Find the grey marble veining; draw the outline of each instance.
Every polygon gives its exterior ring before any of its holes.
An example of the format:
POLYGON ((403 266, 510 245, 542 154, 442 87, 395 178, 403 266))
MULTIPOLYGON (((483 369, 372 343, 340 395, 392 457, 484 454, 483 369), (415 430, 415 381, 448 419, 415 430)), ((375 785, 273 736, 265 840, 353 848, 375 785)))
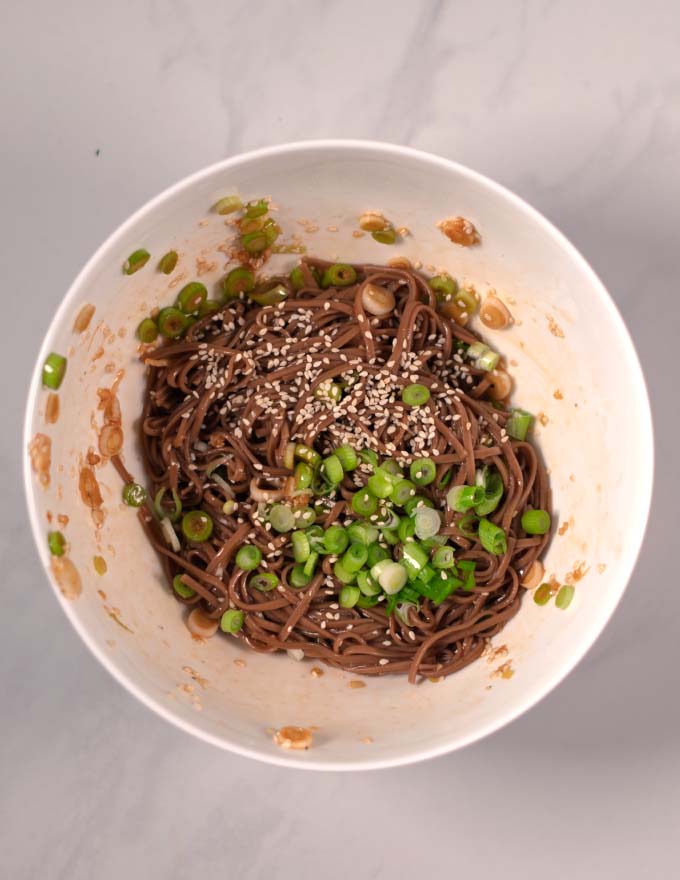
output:
POLYGON ((680 743, 677 685, 680 596, 672 553, 677 543, 679 466, 671 448, 679 434, 676 347, 680 332, 678 233, 680 226, 680 8, 674 0, 587 3, 550 0, 519 2, 270 2, 125 0, 115 3, 10 1, 3 3, 0 60, 2 137, 0 240, 7 334, 1 350, 4 415, 0 459, 4 481, 0 525, 3 591, 0 873, 3 877, 70 880, 205 877, 376 878, 470 870, 478 877, 533 878, 671 877, 677 869, 680 743), (457 159, 513 188, 559 225, 601 274, 628 323, 645 368, 655 411, 658 477, 648 536, 632 583, 609 627, 576 671, 531 713, 478 745, 422 766, 360 775, 310 775, 258 765, 195 742, 143 709, 102 670, 71 630, 43 580, 24 518, 18 440, 29 371, 52 312, 80 266, 105 236, 147 198, 189 172, 241 150, 284 141, 325 136, 365 137, 405 143, 457 159))

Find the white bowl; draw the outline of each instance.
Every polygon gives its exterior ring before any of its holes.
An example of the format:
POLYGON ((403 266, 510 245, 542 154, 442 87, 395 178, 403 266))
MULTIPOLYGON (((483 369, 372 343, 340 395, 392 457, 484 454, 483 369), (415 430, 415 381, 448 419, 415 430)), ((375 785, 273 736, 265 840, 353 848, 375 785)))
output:
MULTIPOLYGON (((46 540, 48 511, 67 515, 71 557, 82 577, 83 591, 76 601, 65 599, 53 581, 54 591, 78 633, 106 668, 134 695, 177 726, 223 748, 271 763, 317 769, 364 769, 404 764, 452 751, 502 727, 546 695, 576 664, 601 632, 626 587, 643 537, 652 488, 653 450, 649 405, 640 366, 624 323, 600 281, 571 244, 534 209, 495 183, 453 162, 405 148, 369 142, 321 141, 265 149, 221 162, 180 182, 144 206, 107 240, 80 273, 56 314, 38 357, 28 400, 24 442, 40 431, 52 438, 52 481, 47 491, 37 483, 26 456, 25 479, 31 521, 41 559, 52 580, 46 540), (96 388, 110 385, 116 369, 126 370, 120 389, 129 469, 143 475, 133 438, 141 400, 143 371, 137 359, 134 327, 149 310, 174 298, 168 278, 149 266, 128 278, 120 268, 127 254, 142 245, 157 257, 174 246, 189 280, 195 276, 194 259, 202 254, 217 266, 205 278, 219 279, 225 259, 215 248, 225 237, 224 219, 209 210, 218 197, 236 192, 248 198, 270 195, 278 206, 283 231, 301 233, 311 253, 330 258, 381 261, 398 254, 443 268, 484 291, 490 284, 508 301, 517 323, 509 330, 487 334, 512 365, 518 404, 549 419, 535 431, 550 472, 558 521, 569 527, 552 539, 545 568, 562 583, 575 566, 586 571, 569 610, 538 606, 527 595, 520 612, 494 641, 494 648, 505 648, 441 682, 409 686, 401 676, 370 680, 362 690, 347 687, 352 676, 326 668, 321 678, 310 676, 311 663, 247 651, 233 639, 217 636, 203 645, 192 639, 133 512, 120 503, 121 482, 109 464, 98 470, 107 516, 99 534, 78 495, 78 461, 96 441, 96 388), (56 425, 45 425, 41 364, 51 350, 69 353, 68 373, 61 390, 61 415, 56 425), (395 249, 353 235, 359 212, 376 208, 412 233, 395 249), (451 214, 471 218, 482 234, 482 246, 466 249, 452 245, 434 224, 451 214), (286 752, 272 743, 271 729, 288 724, 319 728, 308 752, 286 752), (73 318, 85 302, 97 305, 89 330, 80 336, 72 332, 73 318), (101 577, 93 568, 93 555, 105 557, 109 571, 101 577), (305 233, 300 217, 319 227, 305 233)), ((296 257, 276 258, 290 266, 296 257)))

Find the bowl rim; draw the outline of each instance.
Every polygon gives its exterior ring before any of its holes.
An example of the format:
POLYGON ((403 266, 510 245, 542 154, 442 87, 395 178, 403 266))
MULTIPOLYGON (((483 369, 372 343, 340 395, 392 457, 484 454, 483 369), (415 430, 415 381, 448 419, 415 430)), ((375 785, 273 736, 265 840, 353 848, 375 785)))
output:
POLYGON ((422 150, 380 141, 357 139, 315 139, 289 142, 240 153, 207 166, 179 180, 145 203, 120 224, 98 247, 73 280, 53 316, 41 342, 30 381, 24 420, 22 453, 25 499, 36 549, 53 592, 73 627, 92 653, 117 682, 148 708, 181 730, 224 750, 270 764, 289 768, 328 771, 374 770, 409 765, 450 753, 485 738, 520 717, 551 692, 579 663, 597 639, 614 613, 630 581, 642 547, 651 506, 654 468, 654 445, 652 417, 648 391, 638 355, 622 316, 602 281, 579 251, 555 225, 518 195, 490 178, 457 162, 422 150), (641 479, 641 504, 636 504, 631 532, 638 539, 626 542, 621 559, 624 572, 619 589, 603 612, 583 628, 577 648, 568 655, 542 685, 530 688, 528 692, 473 732, 453 739, 445 744, 384 758, 357 760, 315 758, 310 754, 303 758, 290 753, 247 747, 210 733, 179 716, 131 680, 96 642, 79 619, 71 603, 62 596, 50 574, 49 557, 37 508, 34 481, 27 452, 37 398, 41 389, 41 370, 55 327, 61 325, 85 279, 106 253, 136 225, 163 203, 207 178, 252 162, 285 154, 344 151, 416 160, 466 178, 514 206, 540 226, 586 275, 607 311, 609 320, 625 350, 626 362, 635 383, 640 406, 637 422, 644 451, 635 464, 641 479))

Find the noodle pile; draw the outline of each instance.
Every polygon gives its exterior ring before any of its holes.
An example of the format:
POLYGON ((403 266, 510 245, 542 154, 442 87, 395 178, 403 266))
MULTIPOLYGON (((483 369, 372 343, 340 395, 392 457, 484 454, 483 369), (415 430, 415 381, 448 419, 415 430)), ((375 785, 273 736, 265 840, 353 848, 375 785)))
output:
MULTIPOLYGON (((476 334, 439 314, 428 282, 412 270, 356 264, 357 282, 349 286, 321 290, 315 278, 331 264, 308 258, 301 263, 305 285, 295 292, 287 279, 275 279, 288 287, 285 301, 263 307, 243 297, 192 325, 183 339, 168 342, 143 356, 149 370, 142 420, 143 457, 153 496, 162 488, 177 491, 184 509, 201 508, 215 523, 211 537, 201 543, 182 542, 180 552, 173 551, 147 508, 140 513, 150 540, 162 558, 169 580, 179 574, 196 595, 181 600, 217 620, 229 608, 243 610, 246 621, 236 636, 258 652, 288 650, 361 675, 408 674, 409 679, 448 675, 478 658, 488 642, 520 609, 522 576, 543 551, 550 535, 525 535, 518 522, 526 508, 550 509, 550 492, 545 469, 531 443, 510 438, 504 429, 510 413, 486 399, 490 376, 464 359, 464 345, 480 341, 476 334), (325 456, 343 443, 407 465, 416 457, 429 456, 437 465, 437 478, 418 492, 431 499, 443 517, 441 532, 455 548, 457 560, 475 561, 474 588, 455 591, 438 606, 427 599, 387 615, 384 606, 343 608, 338 605, 339 584, 332 572, 334 557, 326 555, 307 587, 292 588, 289 578, 293 563, 289 534, 277 534, 262 515, 263 502, 282 497, 291 471, 284 463, 290 442, 305 444, 325 456), (507 553, 495 556, 457 525, 461 517, 446 507, 446 492, 453 486, 475 483, 475 472, 486 464, 498 470, 504 486, 502 501, 489 518, 507 533, 507 553), (260 571, 275 573, 281 581, 275 591, 262 592, 248 585, 251 574, 234 566, 235 553, 248 542, 262 551, 260 571), (361 292, 369 282, 392 291, 397 305, 388 315, 379 318, 365 312, 361 292), (425 405, 409 407, 401 401, 401 390, 411 382, 426 385, 431 395, 425 405), (330 383, 342 383, 342 399, 334 400, 326 393, 330 383), (222 507, 231 499, 237 503, 229 516, 222 507)), ((365 464, 345 476, 334 498, 328 498, 317 522, 323 527, 356 519, 347 502, 371 472, 365 464)))

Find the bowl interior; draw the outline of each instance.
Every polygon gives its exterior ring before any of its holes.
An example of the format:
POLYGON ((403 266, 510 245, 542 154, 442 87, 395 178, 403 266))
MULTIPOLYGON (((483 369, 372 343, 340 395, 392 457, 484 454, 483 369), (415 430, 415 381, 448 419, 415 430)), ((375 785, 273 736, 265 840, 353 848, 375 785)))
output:
MULTIPOLYGON (((51 350, 69 353, 68 373, 60 392, 60 415, 56 424, 45 424, 46 396, 35 373, 27 413, 26 443, 39 432, 51 437, 51 483, 45 490, 26 466, 29 506, 40 553, 49 573, 45 536, 49 517, 68 516, 65 531, 83 586, 79 599, 69 601, 56 590, 72 622, 99 658, 133 692, 166 717, 217 744, 270 761, 312 767, 366 767, 405 762, 459 747, 502 725, 540 698, 575 664, 601 630, 623 592, 641 542, 649 504, 652 464, 650 416, 643 380, 628 334, 601 284, 579 255, 544 219, 511 194, 466 169, 433 157, 384 145, 327 142, 266 150, 222 163, 174 187, 138 212, 105 243, 79 276, 54 320, 38 362, 51 350), (98 392, 119 377, 128 469, 143 477, 134 439, 144 380, 133 329, 151 309, 174 300, 176 281, 200 278, 210 287, 224 275, 225 220, 209 210, 218 197, 235 192, 247 198, 270 195, 287 239, 302 240, 310 253, 332 259, 384 261, 398 253, 475 284, 482 294, 491 286, 507 301, 515 319, 513 328, 485 336, 510 362, 517 404, 542 415, 535 432, 550 472, 559 529, 546 557, 546 574, 576 585, 576 597, 567 612, 525 600, 523 608, 495 640, 490 655, 445 681, 409 686, 402 677, 367 680, 364 689, 349 688, 351 675, 325 668, 322 678, 310 675, 312 663, 246 651, 231 638, 217 637, 204 643, 193 640, 132 511, 120 502, 120 479, 109 464, 97 470, 107 516, 98 530, 78 491, 78 468, 90 447, 97 447, 98 392), (354 234, 360 212, 376 208, 411 233, 393 248, 354 234), (467 249, 452 245, 434 224, 452 214, 470 218, 481 232, 482 246, 467 249), (307 753, 284 752, 271 742, 271 729, 288 724, 316 727, 314 747, 307 753), (132 277, 120 273, 125 256, 143 246, 156 258, 132 277), (155 271, 155 259, 172 247, 181 254, 178 269, 169 278, 155 271), (74 334, 73 320, 85 302, 97 306, 88 330, 74 334), (104 557, 108 571, 100 576, 92 564, 95 556, 104 557)), ((292 267, 296 256, 276 256, 279 266, 292 267)))

